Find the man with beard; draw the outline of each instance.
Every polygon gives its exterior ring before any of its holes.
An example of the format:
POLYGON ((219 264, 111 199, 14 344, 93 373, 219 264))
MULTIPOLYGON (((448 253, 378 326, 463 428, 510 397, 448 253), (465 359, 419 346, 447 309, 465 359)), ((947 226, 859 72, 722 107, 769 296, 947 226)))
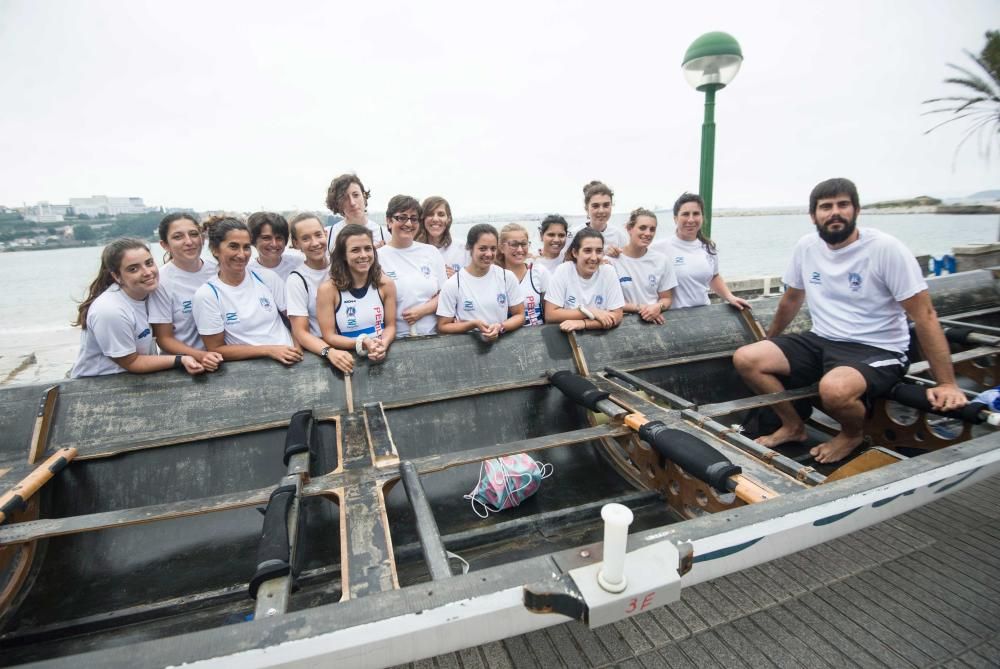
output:
MULTIPOLYGON (((938 385, 926 391, 933 408, 945 411, 963 406, 967 400, 955 383, 948 345, 938 322, 922 273, 912 253, 898 240, 877 230, 855 227, 860 208, 856 186, 849 179, 837 178, 818 183, 810 195, 809 212, 818 234, 808 234, 798 241, 783 280, 787 286, 764 341, 742 347, 734 354, 734 364, 745 382, 758 393, 773 393, 818 382, 823 410, 839 422, 842 430, 833 439, 810 450, 817 463, 831 463, 843 459, 862 443, 866 404, 886 392, 907 373, 909 336, 907 316, 913 321, 920 345, 938 385), (805 334, 781 334, 798 312, 803 301, 807 299, 813 328, 805 334)), ((806 440, 805 425, 789 401, 772 406, 782 423, 777 431, 756 440, 767 447, 806 440)))

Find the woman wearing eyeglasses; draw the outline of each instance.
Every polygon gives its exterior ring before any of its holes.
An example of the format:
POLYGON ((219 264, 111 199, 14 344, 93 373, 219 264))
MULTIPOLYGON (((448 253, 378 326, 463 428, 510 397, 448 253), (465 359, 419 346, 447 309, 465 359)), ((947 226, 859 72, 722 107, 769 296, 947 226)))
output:
POLYGON ((528 231, 518 223, 510 223, 501 228, 496 264, 510 271, 519 282, 520 291, 524 298, 524 322, 525 326, 541 325, 544 320, 544 306, 543 302, 550 275, 546 268, 536 263, 526 263, 529 250, 528 231))
POLYGON ((385 246, 378 249, 378 259, 384 273, 396 283, 396 338, 436 333, 438 295, 446 280, 445 268, 439 251, 433 246, 415 241, 420 223, 420 204, 415 198, 404 195, 396 195, 387 204, 386 219, 391 235, 385 246))

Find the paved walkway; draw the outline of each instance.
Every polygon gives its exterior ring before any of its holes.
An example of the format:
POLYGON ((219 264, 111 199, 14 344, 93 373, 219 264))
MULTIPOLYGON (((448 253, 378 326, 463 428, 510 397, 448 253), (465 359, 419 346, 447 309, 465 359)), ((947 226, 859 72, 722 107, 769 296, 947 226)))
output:
POLYGON ((699 669, 718 668, 881 667, 1000 667, 1000 476, 969 489, 857 533, 730 576, 684 589, 681 602, 593 631, 576 622, 405 665, 415 669, 601 667, 699 669))

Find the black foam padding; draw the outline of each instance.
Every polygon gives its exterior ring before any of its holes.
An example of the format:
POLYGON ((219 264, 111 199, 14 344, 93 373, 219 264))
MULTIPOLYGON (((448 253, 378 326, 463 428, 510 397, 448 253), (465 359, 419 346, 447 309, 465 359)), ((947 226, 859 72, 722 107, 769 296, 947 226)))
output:
POLYGON ((974 333, 974 329, 970 327, 958 326, 951 326, 944 328, 944 333, 948 341, 955 343, 962 344, 968 343, 969 336, 974 333))
POLYGON ((282 485, 272 492, 266 509, 260 541, 258 547, 257 560, 258 566, 249 584, 249 595, 255 599, 260 585, 264 582, 273 578, 290 574, 290 550, 287 520, 290 507, 295 497, 296 485, 282 485))
POLYGON ((291 456, 300 453, 310 451, 310 435, 313 418, 312 410, 303 410, 295 413, 290 420, 289 426, 286 435, 285 447, 283 461, 286 467, 291 456))
POLYGON ((888 397, 898 403, 912 408, 942 416, 956 419, 975 424, 980 424, 986 420, 986 416, 983 412, 987 408, 985 404, 980 402, 971 402, 957 410, 942 411, 933 409, 931 404, 926 395, 927 388, 916 384, 904 383, 898 383, 890 390, 888 397))
POLYGON ((662 458, 670 460, 692 476, 710 485, 718 491, 725 493, 734 487, 729 481, 730 477, 740 474, 742 469, 713 447, 687 432, 670 428, 660 421, 649 421, 639 428, 639 437, 650 444, 662 458))
POLYGON ((54 475, 58 473, 63 469, 69 464, 69 460, 62 456, 54 462, 49 466, 49 471, 54 475))
POLYGON ((611 393, 600 390, 590 381, 586 378, 566 370, 561 370, 550 375, 550 382, 571 399, 593 411, 598 412, 597 403, 608 398, 611 393))

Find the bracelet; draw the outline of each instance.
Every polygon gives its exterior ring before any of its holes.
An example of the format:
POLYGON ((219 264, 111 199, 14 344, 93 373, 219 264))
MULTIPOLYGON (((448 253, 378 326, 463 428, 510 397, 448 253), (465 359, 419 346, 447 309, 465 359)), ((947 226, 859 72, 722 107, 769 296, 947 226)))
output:
POLYGON ((595 319, 593 312, 589 310, 586 306, 582 306, 578 309, 589 319, 595 319))
POLYGON ((588 321, 587 319, 581 319, 581 321, 583 325, 583 329, 585 330, 589 330, 588 321))
POLYGON ((175 355, 173 364, 173 368, 176 369, 184 370, 185 368, 182 361, 182 355, 175 355))
POLYGON ((355 344, 355 350, 358 355, 362 357, 367 357, 368 353, 364 346, 364 342, 368 337, 367 333, 361 333, 357 338, 355 344))

